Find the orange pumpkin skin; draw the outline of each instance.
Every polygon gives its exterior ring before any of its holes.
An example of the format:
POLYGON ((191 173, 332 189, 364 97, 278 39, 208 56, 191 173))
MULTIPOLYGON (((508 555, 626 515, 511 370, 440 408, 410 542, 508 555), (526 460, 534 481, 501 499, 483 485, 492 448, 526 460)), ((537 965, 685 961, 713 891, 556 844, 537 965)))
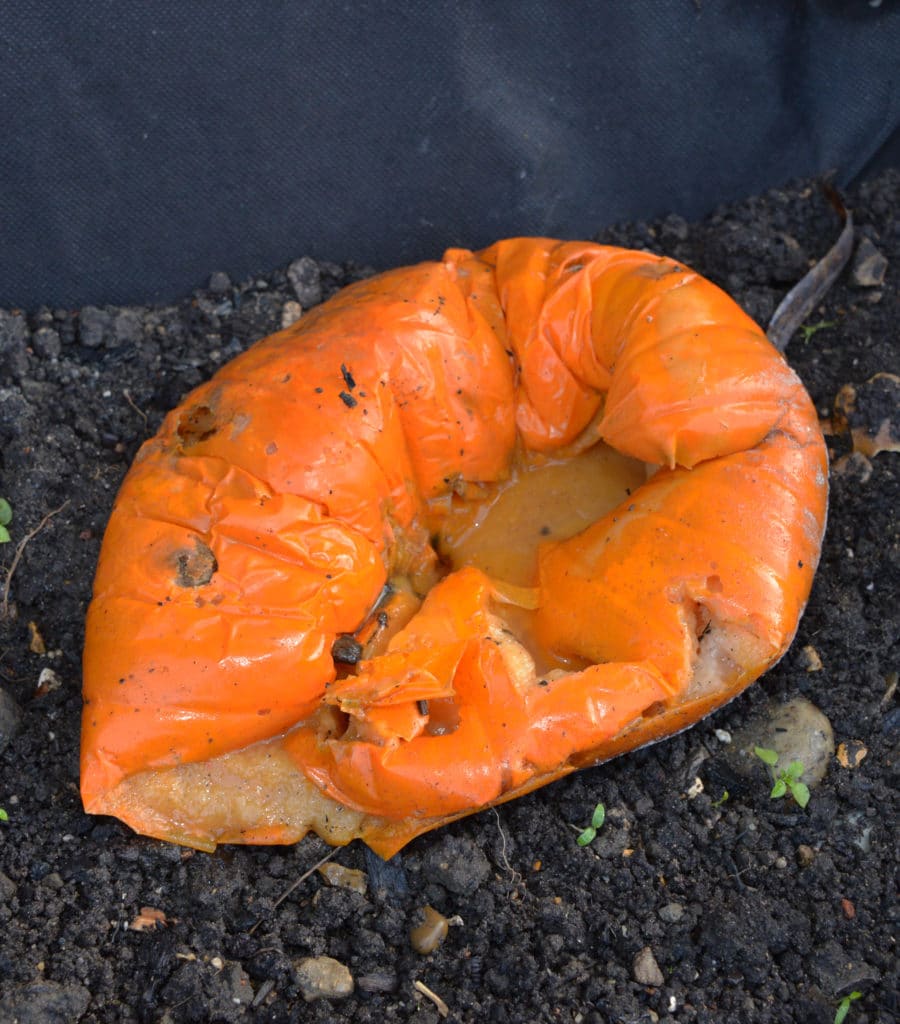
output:
POLYGON ((577 242, 511 238, 480 252, 449 250, 441 261, 393 271, 351 286, 285 331, 259 342, 186 398, 140 452, 122 486, 104 540, 88 617, 84 665, 82 796, 88 812, 116 814, 140 832, 209 849, 219 842, 293 842, 312 827, 332 843, 359 837, 386 855, 419 833, 686 727, 732 697, 779 659, 793 638, 818 561, 827 503, 827 459, 815 412, 800 382, 758 327, 718 287, 663 257, 577 242), (533 577, 523 582, 492 578, 478 567, 442 566, 431 540, 453 534, 455 518, 536 466, 575 459, 601 442, 657 470, 633 494, 571 536, 552 537, 538 549, 533 577), (339 678, 331 650, 337 638, 371 628, 387 583, 401 581, 410 595, 387 644, 339 678), (527 636, 510 636, 510 623, 527 619, 527 636), (535 649, 552 669, 534 667, 535 649))

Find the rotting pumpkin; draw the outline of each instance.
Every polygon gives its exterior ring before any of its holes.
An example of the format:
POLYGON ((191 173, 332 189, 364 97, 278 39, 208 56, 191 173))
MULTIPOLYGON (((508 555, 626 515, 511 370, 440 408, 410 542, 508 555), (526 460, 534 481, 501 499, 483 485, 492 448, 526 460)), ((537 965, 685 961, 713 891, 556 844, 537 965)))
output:
POLYGON ((815 411, 798 378, 755 323, 717 287, 669 258, 587 243, 521 238, 387 273, 350 286, 291 327, 254 345, 186 398, 139 453, 119 493, 105 537, 87 622, 81 786, 87 811, 116 815, 141 833, 208 850, 220 842, 289 843, 312 830, 334 845, 359 837, 385 857, 424 831, 687 727, 734 696, 777 661, 793 638, 817 565, 826 512, 828 463, 815 411))

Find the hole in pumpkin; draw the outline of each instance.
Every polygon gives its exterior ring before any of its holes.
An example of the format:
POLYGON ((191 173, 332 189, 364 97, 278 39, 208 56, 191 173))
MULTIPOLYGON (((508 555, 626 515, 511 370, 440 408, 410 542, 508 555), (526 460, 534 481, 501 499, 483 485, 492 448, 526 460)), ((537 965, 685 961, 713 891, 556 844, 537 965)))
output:
POLYGON ((218 568, 216 559, 212 551, 206 544, 196 539, 194 549, 183 549, 175 554, 176 582, 178 586, 188 588, 198 587, 207 585, 218 568))
POLYGON ((459 708, 455 700, 450 698, 428 700, 428 721, 424 730, 427 735, 434 736, 442 736, 454 732, 458 727, 461 720, 459 708))
POLYGON ((470 565, 481 569, 493 579, 528 587, 536 582, 538 547, 543 542, 562 541, 574 536, 616 508, 646 481, 645 464, 620 454, 605 444, 600 443, 568 459, 541 458, 515 469, 507 481, 473 490, 472 498, 454 498, 439 532, 437 547, 440 557, 454 569, 470 565))
POLYGON ((180 418, 176 431, 184 447, 188 447, 206 440, 215 434, 217 429, 215 415, 210 407, 205 405, 189 408, 180 418))

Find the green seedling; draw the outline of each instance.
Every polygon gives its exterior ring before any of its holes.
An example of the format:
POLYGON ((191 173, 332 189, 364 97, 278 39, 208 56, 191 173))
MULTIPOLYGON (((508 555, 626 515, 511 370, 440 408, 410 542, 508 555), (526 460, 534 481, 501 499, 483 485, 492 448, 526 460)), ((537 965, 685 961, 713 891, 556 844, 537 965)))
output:
POLYGON ((822 330, 836 326, 836 321, 825 321, 823 320, 816 323, 803 325, 799 329, 804 342, 808 342, 816 333, 822 330))
POLYGON ((843 1024, 849 1012, 851 1006, 853 1002, 861 998, 862 992, 855 990, 842 998, 838 1004, 834 1019, 834 1024, 843 1024))
MULTIPOLYGON (((770 794, 771 799, 783 798, 789 791, 799 807, 805 808, 809 802, 810 794, 808 786, 800 780, 805 770, 803 763, 798 760, 793 761, 775 777, 775 781, 770 794)), ((774 769, 778 761, 778 755, 776 751, 767 748, 755 747, 754 752, 767 766, 774 769)))
POLYGON ((721 797, 711 803, 711 807, 717 808, 725 804, 728 800, 730 795, 728 790, 724 789, 721 797))
POLYGON ((7 527, 12 518, 12 510, 8 501, 4 498, 0 498, 0 543, 8 543, 11 539, 7 527))
POLYGON ((8 822, 9 818, 7 812, 0 806, 0 822, 8 822))
POLYGON ((605 821, 605 807, 602 803, 598 803, 593 812, 590 825, 583 830, 577 838, 576 842, 581 846, 587 846, 595 839, 599 829, 602 827, 605 821))

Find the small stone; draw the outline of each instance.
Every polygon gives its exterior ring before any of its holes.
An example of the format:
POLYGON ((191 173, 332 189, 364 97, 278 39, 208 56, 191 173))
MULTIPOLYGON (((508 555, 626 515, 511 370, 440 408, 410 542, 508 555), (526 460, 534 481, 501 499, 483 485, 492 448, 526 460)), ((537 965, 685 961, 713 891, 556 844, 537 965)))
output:
POLYGON ((136 344, 140 341, 143 335, 142 321, 140 315, 136 310, 126 308, 118 310, 114 315, 111 335, 105 340, 106 347, 112 349, 121 345, 136 344))
POLYGON ((446 917, 429 905, 425 905, 420 912, 421 922, 410 929, 410 942, 414 950, 421 955, 428 955, 436 950, 446 937, 449 930, 449 923, 446 917))
POLYGON ((776 764, 769 769, 774 779, 794 761, 801 761, 804 767, 802 782, 812 789, 822 781, 835 751, 833 731, 828 718, 810 702, 802 698, 796 698, 772 709, 768 715, 753 720, 735 736, 735 742, 731 749, 735 752, 732 764, 733 769, 743 776, 750 777, 758 771, 761 763, 754 753, 756 747, 774 750, 778 756, 776 764))
POLYGON ((0 688, 0 753, 4 750, 12 740, 21 725, 22 715, 21 709, 14 699, 4 689, 0 688))
POLYGON ((866 288, 877 288, 883 284, 888 264, 888 260, 877 248, 869 238, 863 237, 857 248, 852 270, 852 281, 856 286, 866 288))
POLYGON ((821 658, 816 649, 813 645, 806 645, 801 652, 806 671, 810 673, 821 671, 823 668, 823 664, 821 658))
POLYGON ((351 995, 354 989, 353 978, 348 968, 337 960, 326 955, 301 959, 295 965, 297 982, 306 1001, 310 1002, 321 999, 344 999, 351 995))
POLYGON ((796 851, 798 864, 802 867, 809 867, 813 862, 815 858, 815 852, 813 848, 805 844, 799 844, 796 851))
POLYGON ((680 904, 676 902, 672 902, 659 909, 659 917, 667 923, 674 923, 680 921, 684 914, 684 907, 680 904))
POLYGON ((364 896, 367 891, 367 876, 362 870, 348 868, 332 861, 320 866, 318 870, 324 879, 333 887, 348 889, 364 896))
POLYGON ((227 293, 232 286, 231 280, 228 274, 222 271, 217 271, 210 276, 208 284, 208 290, 219 295, 227 293))
POLYGON ((310 256, 304 256, 291 263, 287 271, 288 276, 297 298, 303 308, 308 308, 320 302, 322 298, 321 283, 321 274, 319 266, 310 256))
POLYGON ((286 329, 294 324, 301 318, 303 311, 302 305, 298 302, 290 300, 284 303, 282 310, 281 319, 281 328, 286 329))
POLYGON ((651 948, 647 946, 642 949, 635 955, 632 965, 632 971, 634 979, 639 984, 657 988, 664 984, 664 977, 655 958, 651 948))
POLYGON ((80 311, 79 324, 79 337, 82 345, 89 348, 98 348, 102 346, 106 338, 112 334, 112 318, 108 312, 93 306, 86 306, 80 311))

